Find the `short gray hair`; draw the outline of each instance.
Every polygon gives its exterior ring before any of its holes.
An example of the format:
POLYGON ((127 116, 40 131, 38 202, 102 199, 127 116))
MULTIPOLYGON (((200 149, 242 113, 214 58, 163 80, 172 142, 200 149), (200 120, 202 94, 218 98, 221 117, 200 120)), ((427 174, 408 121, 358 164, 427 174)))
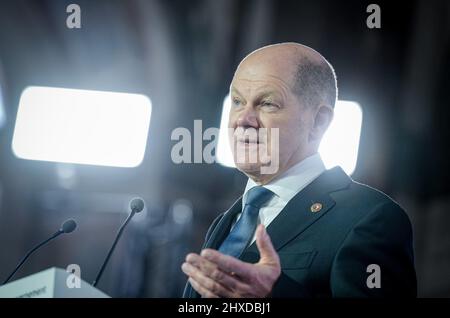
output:
POLYGON ((336 74, 331 64, 324 59, 320 61, 315 61, 306 56, 302 56, 299 60, 295 71, 294 78, 293 90, 296 95, 298 95, 302 102, 311 107, 316 107, 321 104, 325 104, 334 108, 337 98, 338 92, 336 74))

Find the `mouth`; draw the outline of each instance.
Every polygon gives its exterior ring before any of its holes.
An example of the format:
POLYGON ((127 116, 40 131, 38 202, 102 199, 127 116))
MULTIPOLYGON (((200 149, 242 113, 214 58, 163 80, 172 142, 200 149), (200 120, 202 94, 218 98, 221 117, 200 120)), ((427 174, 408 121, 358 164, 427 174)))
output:
POLYGON ((252 128, 248 128, 246 129, 242 127, 238 127, 238 128, 234 130, 233 134, 234 140, 235 143, 242 147, 242 146, 249 147, 261 146, 266 143, 263 142, 265 141, 263 137, 261 137, 261 133, 259 130, 252 128))
POLYGON ((237 139, 236 142, 237 147, 240 147, 244 149, 258 149, 261 147, 263 147, 263 143, 260 142, 256 140, 241 139, 237 139))
POLYGON ((248 145, 258 145, 262 143, 257 140, 253 139, 252 139, 245 137, 247 138, 237 138, 237 142, 241 144, 248 145))

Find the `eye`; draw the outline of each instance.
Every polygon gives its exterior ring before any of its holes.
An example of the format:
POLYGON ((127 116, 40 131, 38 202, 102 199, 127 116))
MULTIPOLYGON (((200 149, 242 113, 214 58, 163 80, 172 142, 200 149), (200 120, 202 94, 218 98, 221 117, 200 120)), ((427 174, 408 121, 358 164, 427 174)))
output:
POLYGON ((266 109, 272 110, 276 110, 280 108, 279 105, 276 104, 270 101, 263 101, 260 105, 266 109))
POLYGON ((236 97, 233 97, 232 100, 232 106, 237 107, 241 106, 241 104, 242 104, 240 99, 236 97))

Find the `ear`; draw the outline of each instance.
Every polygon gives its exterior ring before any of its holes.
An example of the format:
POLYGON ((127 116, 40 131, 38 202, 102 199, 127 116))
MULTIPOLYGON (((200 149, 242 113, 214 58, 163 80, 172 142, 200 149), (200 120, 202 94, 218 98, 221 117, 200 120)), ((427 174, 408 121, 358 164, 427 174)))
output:
POLYGON ((324 105, 320 105, 317 109, 314 116, 313 123, 309 136, 309 142, 319 144, 321 140, 323 135, 329 126, 333 118, 334 110, 330 106, 324 105))

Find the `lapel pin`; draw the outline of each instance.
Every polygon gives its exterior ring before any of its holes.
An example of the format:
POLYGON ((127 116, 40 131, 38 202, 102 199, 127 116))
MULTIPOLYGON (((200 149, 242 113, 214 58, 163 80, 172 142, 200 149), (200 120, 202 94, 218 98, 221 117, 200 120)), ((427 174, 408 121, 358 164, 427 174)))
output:
POLYGON ((310 211, 313 213, 319 212, 322 208, 322 204, 320 203, 314 203, 312 206, 311 204, 310 211))

